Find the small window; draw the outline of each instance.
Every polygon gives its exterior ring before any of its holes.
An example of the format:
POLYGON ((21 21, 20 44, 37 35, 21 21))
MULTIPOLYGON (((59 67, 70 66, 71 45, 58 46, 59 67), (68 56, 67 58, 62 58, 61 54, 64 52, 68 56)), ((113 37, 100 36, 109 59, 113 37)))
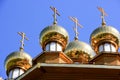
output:
POLYGON ((11 79, 13 74, 13 70, 11 70, 9 74, 8 78, 11 79))
POLYGON ((12 78, 17 78, 19 75, 19 69, 15 69, 13 70, 13 74, 12 78))
POLYGON ((55 42, 51 42, 50 45, 50 51, 56 51, 56 43, 55 42))
POLYGON ((46 51, 49 51, 50 49, 50 45, 48 43, 46 46, 46 51))
POLYGON ((60 44, 57 44, 57 51, 62 51, 62 48, 60 44))
POLYGON ((111 44, 111 50, 112 52, 116 52, 116 51, 115 47, 111 44))
POLYGON ((14 79, 18 77, 19 76, 24 73, 24 70, 17 68, 15 69, 10 71, 8 78, 10 79, 14 79))
POLYGON ((46 51, 62 51, 62 46, 56 42, 50 42, 52 43, 48 43, 45 48, 46 51))
POLYGON ((20 69, 20 74, 21 76, 24 72, 24 70, 20 69))
POLYGON ((103 45, 100 45, 99 48, 99 52, 102 52, 103 50, 103 45))
POLYGON ((99 52, 105 51, 108 52, 116 52, 116 49, 114 45, 107 43, 100 45, 99 48, 99 52))
POLYGON ((110 44, 106 43, 104 45, 104 51, 110 51, 110 44))

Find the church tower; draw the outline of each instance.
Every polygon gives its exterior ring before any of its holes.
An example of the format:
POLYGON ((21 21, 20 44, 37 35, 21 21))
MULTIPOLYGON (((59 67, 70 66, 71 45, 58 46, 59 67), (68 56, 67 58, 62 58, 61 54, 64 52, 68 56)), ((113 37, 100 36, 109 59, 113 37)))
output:
POLYGON ((120 65, 120 61, 119 60, 120 58, 118 53, 118 49, 120 45, 120 37, 119 30, 118 32, 115 28, 111 26, 107 26, 105 21, 104 16, 105 16, 107 15, 103 9, 104 8, 98 7, 99 11, 100 9, 102 21, 102 25, 93 31, 90 38, 90 42, 92 47, 95 51, 97 55, 92 61, 93 62, 96 64, 109 64, 114 65, 112 64, 116 65, 120 65))
POLYGON ((86 64, 87 64, 91 58, 94 58, 92 57, 96 55, 95 54, 93 50, 90 45, 87 44, 83 42, 78 40, 78 31, 77 27, 80 26, 78 27, 83 27, 78 23, 78 19, 74 17, 70 17, 70 18, 74 23, 75 21, 75 25, 74 29, 75 33, 75 37, 74 41, 70 42, 65 50, 65 54, 70 57, 73 61, 74 63, 78 63, 83 64, 81 63, 86 64))
POLYGON ((60 16, 60 15, 57 10, 56 8, 52 7, 50 7, 53 12, 54 12, 53 16, 54 20, 52 25, 45 28, 44 28, 40 34, 40 37, 39 38, 41 46, 42 46, 43 52, 38 56, 34 59, 33 60, 34 64, 39 63, 37 62, 44 63, 72 63, 72 60, 66 56, 63 52, 65 50, 66 46, 68 43, 69 36, 68 35, 67 31, 62 27, 57 24, 57 15, 60 16))
POLYGON ((24 35, 26 34, 22 32, 18 32, 19 35, 22 36, 22 40, 19 42, 21 42, 21 46, 19 51, 16 51, 11 53, 6 57, 5 61, 5 65, 6 73, 8 77, 8 80, 10 80, 15 79, 21 75, 26 71, 32 66, 32 59, 29 55, 28 53, 24 52, 24 39, 28 40, 28 38, 24 35))

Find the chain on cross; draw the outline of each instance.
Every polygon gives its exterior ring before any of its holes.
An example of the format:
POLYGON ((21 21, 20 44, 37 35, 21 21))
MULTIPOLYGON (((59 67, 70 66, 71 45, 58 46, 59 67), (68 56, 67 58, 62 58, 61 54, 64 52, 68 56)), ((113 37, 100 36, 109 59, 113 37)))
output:
POLYGON ((20 40, 21 45, 20 48, 20 50, 24 50, 24 40, 28 40, 28 39, 25 34, 26 33, 20 32, 17 33, 23 38, 20 40))
POLYGON ((57 19, 56 15, 60 16, 60 15, 55 7, 51 7, 50 5, 50 7, 54 13, 53 16, 54 20, 53 24, 57 24, 57 19))
POLYGON ((80 24, 79 24, 78 19, 74 17, 69 17, 75 24, 74 30, 75 32, 75 40, 78 40, 78 35, 79 33, 77 27, 79 26, 80 28, 84 27, 80 24))

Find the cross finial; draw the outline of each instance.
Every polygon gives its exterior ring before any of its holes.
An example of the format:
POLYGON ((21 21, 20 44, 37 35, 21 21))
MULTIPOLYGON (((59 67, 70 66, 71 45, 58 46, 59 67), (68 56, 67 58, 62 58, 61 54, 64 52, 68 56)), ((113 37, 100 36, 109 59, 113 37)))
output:
POLYGON ((53 16, 54 20, 53 24, 57 24, 57 19, 56 15, 60 16, 60 15, 55 7, 51 7, 50 5, 50 7, 54 13, 53 16))
POLYGON ((101 13, 102 22, 102 26, 106 25, 106 22, 105 21, 104 16, 108 16, 107 15, 104 10, 103 8, 99 7, 97 7, 98 9, 101 13))
POLYGON ((26 33, 20 32, 17 33, 23 38, 19 41, 21 42, 20 51, 23 50, 24 50, 24 40, 28 40, 28 39, 25 34, 26 33))
POLYGON ((79 35, 77 27, 79 26, 80 28, 84 27, 80 24, 79 25, 78 19, 74 17, 69 17, 75 24, 74 30, 75 32, 75 40, 78 40, 78 33, 79 35))

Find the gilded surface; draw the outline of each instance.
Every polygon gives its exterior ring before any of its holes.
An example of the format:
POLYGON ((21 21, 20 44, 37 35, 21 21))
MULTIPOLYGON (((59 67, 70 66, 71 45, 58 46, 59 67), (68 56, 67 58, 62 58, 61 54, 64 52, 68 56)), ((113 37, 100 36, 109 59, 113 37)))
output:
POLYGON ((100 27, 93 31, 93 33, 92 33, 90 38, 91 42, 90 40, 92 46, 96 52, 97 50, 97 48, 101 42, 106 41, 111 43, 115 45, 116 49, 117 49, 119 45, 120 47, 120 35, 118 31, 114 28, 110 26, 106 26, 104 27, 100 27))
POLYGON ((95 56, 95 54, 91 47, 87 44, 83 42, 75 40, 75 41, 69 43, 67 47, 68 48, 66 48, 64 53, 68 55, 72 55, 73 56, 74 54, 76 58, 81 52, 81 54, 85 54, 89 55, 90 59, 91 58, 95 56), (77 54, 75 55, 75 54, 77 50, 79 54, 77 54), (73 54, 71 54, 71 53, 72 53, 73 54))
POLYGON ((64 36, 68 36, 68 34, 66 30, 60 26, 54 25, 50 26, 49 26, 45 28, 44 29, 40 34, 40 39, 42 39, 42 37, 46 34, 50 32, 57 32, 64 35, 64 36))
POLYGON ((32 59, 27 53, 20 51, 22 52, 14 52, 7 56, 6 60, 5 61, 5 68, 7 71, 7 72, 12 68, 17 67, 24 68, 24 70, 26 70, 31 67, 29 66, 32 66, 32 59))
POLYGON ((54 26, 49 26, 47 27, 41 32, 40 37, 40 42, 43 48, 45 48, 43 47, 47 44, 46 43, 53 40, 54 41, 56 41, 62 44, 62 45, 64 48, 68 41, 68 35, 67 31, 63 28, 59 26, 53 25, 54 26))
POLYGON ((47 43, 51 41, 55 41, 59 43, 64 47, 62 48, 65 48, 67 44, 68 38, 63 36, 63 35, 60 34, 55 32, 50 32, 52 33, 49 33, 43 37, 43 38, 42 42, 41 42, 43 46, 41 47, 44 47, 47 43))

